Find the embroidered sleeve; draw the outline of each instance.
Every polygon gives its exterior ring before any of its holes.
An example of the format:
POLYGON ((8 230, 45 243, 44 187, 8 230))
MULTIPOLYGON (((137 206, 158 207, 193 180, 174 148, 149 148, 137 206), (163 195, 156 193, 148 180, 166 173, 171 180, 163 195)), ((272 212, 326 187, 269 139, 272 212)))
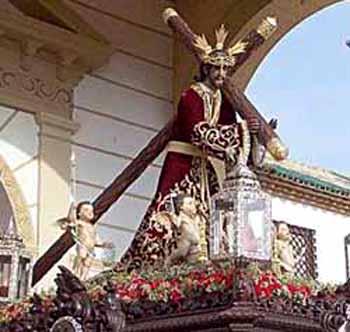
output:
POLYGON ((213 155, 222 159, 224 159, 226 154, 226 150, 229 146, 232 149, 238 148, 241 144, 239 129, 239 127, 237 124, 227 125, 211 125, 205 121, 201 121, 194 126, 192 135, 191 140, 193 144, 209 155, 213 155))

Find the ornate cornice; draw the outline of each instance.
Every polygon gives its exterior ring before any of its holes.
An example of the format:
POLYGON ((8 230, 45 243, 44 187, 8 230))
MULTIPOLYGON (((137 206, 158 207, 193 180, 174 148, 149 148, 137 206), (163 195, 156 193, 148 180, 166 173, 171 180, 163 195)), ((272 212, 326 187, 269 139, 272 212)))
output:
POLYGON ((19 13, 0 11, 0 31, 3 38, 17 41, 20 46, 22 68, 29 71, 34 57, 48 60, 57 66, 57 78, 61 80, 71 79, 72 75, 78 79, 85 73, 97 68, 104 64, 111 53, 111 49, 108 43, 103 39, 92 38, 90 35, 80 33, 59 27, 19 13))
POLYGON ((350 198, 342 191, 337 192, 328 190, 324 187, 317 187, 307 182, 300 181, 300 179, 293 177, 289 178, 277 173, 273 172, 268 168, 262 168, 264 169, 255 170, 261 183, 263 190, 275 196, 300 203, 309 205, 333 212, 348 216, 350 216, 350 198))
POLYGON ((91 38, 104 43, 108 43, 105 38, 86 22, 68 6, 62 1, 40 0, 33 1, 31 0, 7 0, 20 11, 26 15, 47 23, 87 36, 91 37, 91 38))
MULTIPOLYGON (((49 106, 50 108, 55 105, 57 109, 65 108, 66 109, 70 109, 72 105, 72 90, 64 87, 51 80, 46 80, 42 77, 38 77, 30 72, 25 72, 17 68, 5 69, 0 66, 0 92, 3 98, 13 96, 19 99, 17 101, 19 103, 21 99, 23 104, 22 108, 26 109, 26 103, 30 101, 35 102, 42 103, 43 108, 45 109, 49 106)), ((22 107, 15 102, 12 105, 22 107)))
POLYGON ((277 163, 266 163, 264 168, 272 174, 275 174, 282 178, 286 178, 309 186, 322 191, 333 193, 343 197, 350 197, 350 178, 322 168, 318 167, 307 166, 303 164, 294 162, 286 159, 285 161, 277 163))
MULTIPOLYGON (((73 89, 85 74, 99 67, 105 63, 111 53, 111 48, 107 41, 86 24, 81 21, 78 15, 69 10, 60 2, 39 1, 35 3, 28 0, 28 4, 44 6, 48 5, 51 11, 60 9, 60 22, 67 22, 62 25, 49 21, 53 18, 41 21, 42 17, 31 17, 15 11, 0 11, 0 97, 1 104, 33 112, 51 112, 66 118, 71 117, 73 89)), ((16 1, 19 5, 25 8, 24 1, 16 1)))

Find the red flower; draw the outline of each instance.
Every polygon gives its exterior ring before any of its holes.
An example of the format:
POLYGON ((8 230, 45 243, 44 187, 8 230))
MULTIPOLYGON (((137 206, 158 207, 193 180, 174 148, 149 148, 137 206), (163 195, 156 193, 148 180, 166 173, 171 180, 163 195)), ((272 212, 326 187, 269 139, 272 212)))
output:
POLYGON ((293 294, 299 290, 298 287, 290 283, 288 283, 287 286, 289 291, 293 294))
POLYGON ((228 288, 232 288, 233 284, 233 275, 229 274, 228 274, 225 279, 225 287, 228 288))
POLYGON ((216 271, 218 272, 216 272, 211 275, 211 279, 214 281, 218 282, 218 283, 222 282, 222 281, 224 278, 224 276, 222 272, 216 271))
POLYGON ((262 295, 262 287, 261 289, 260 285, 255 285, 255 291, 257 295, 258 296, 262 295))
POLYGON ((180 300, 182 296, 181 295, 181 294, 178 289, 173 289, 170 294, 170 298, 172 301, 176 301, 180 300))
POLYGON ((141 278, 135 277, 137 278, 133 278, 131 281, 131 285, 135 285, 136 286, 145 284, 147 281, 142 278, 141 278))
POLYGON ((304 298, 309 297, 311 294, 311 289, 309 287, 305 286, 300 286, 298 290, 298 291, 303 297, 304 298))
POLYGON ((171 280, 170 279, 170 283, 171 287, 178 287, 180 284, 179 279, 175 278, 171 280))
POLYGON ((150 286, 151 290, 154 290, 155 289, 159 286, 160 282, 156 280, 156 281, 151 282, 150 286))

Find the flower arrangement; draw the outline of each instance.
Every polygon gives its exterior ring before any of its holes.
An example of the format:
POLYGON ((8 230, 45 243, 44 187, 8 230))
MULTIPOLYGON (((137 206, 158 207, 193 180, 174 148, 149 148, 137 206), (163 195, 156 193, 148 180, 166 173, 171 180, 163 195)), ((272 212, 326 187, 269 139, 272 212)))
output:
MULTIPOLYGON (((13 303, 8 305, 3 308, 0 308, 0 325, 5 324, 14 320, 18 321, 24 318, 25 314, 29 312, 33 306, 33 302, 32 298, 27 298, 19 302, 13 303)), ((54 308, 54 303, 52 295, 45 294, 42 298, 42 307, 47 314, 54 308)))
MULTIPOLYGON (((225 262, 217 263, 210 262, 200 265, 183 265, 173 266, 166 270, 149 270, 140 272, 120 273, 109 271, 102 274, 87 283, 88 293, 92 302, 102 301, 106 293, 103 287, 108 281, 114 288, 119 297, 125 305, 128 315, 135 318, 153 314, 160 314, 212 307, 229 303, 232 298, 236 272, 232 262, 225 262)), ((268 270, 263 271, 256 265, 251 265, 239 273, 246 279, 252 282, 255 294, 258 299, 286 298, 303 305, 307 299, 323 292, 314 282, 294 278, 278 277, 268 270)), ((9 305, 0 310, 0 324, 14 320, 20 320, 25 313, 29 311, 33 304, 31 300, 26 299, 19 303, 9 305)), ((42 299, 48 312, 54 307, 54 301, 52 295, 45 295, 42 299)), ((331 295, 329 286, 326 291, 331 295)))
POLYGON ((233 276, 233 267, 229 264, 214 264, 209 263, 202 265, 183 265, 175 266, 168 270, 160 271, 150 270, 139 273, 135 272, 128 275, 115 274, 111 279, 116 286, 116 291, 124 302, 133 302, 141 300, 147 300, 155 302, 161 302, 178 301, 190 297, 197 297, 206 294, 216 292, 221 292, 232 288, 233 276))
POLYGON ((270 272, 264 272, 255 278, 254 282, 255 292, 258 298, 264 298, 281 297, 290 299, 297 303, 302 303, 313 294, 316 295, 316 289, 307 281, 299 279, 290 279, 283 277, 279 278, 270 272))

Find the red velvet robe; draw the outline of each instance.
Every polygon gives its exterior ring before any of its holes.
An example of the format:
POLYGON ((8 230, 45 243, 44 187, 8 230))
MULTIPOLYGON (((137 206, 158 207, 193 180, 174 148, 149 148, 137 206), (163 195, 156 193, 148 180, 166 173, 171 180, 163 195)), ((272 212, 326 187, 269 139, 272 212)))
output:
MULTIPOLYGON (((117 266, 117 268, 130 269, 139 268, 147 263, 154 265, 156 261, 162 261, 176 245, 177 229, 171 225, 162 225, 152 220, 151 216, 164 208, 163 204, 164 200, 173 188, 189 175, 193 166, 195 157, 180 153, 168 152, 164 162, 158 185, 157 191, 154 200, 150 206, 130 246, 117 266)), ((205 120, 203 100, 195 90, 191 88, 182 93, 178 108, 177 119, 172 140, 184 142, 192 144, 195 125, 205 120)), ((223 95, 217 127, 221 125, 236 125, 236 113, 223 95)))
MULTIPOLYGON (((177 119, 172 140, 180 141, 190 143, 193 133, 194 126, 198 123, 204 120, 204 108, 202 99, 193 89, 189 89, 182 93, 178 108, 177 119)), ((187 155, 173 152, 169 152, 165 159, 160 177, 157 190, 157 197, 160 192, 162 196, 165 196, 175 184, 180 182, 190 170, 192 163, 194 157, 187 155)), ((235 112, 232 108, 230 103, 223 97, 218 124, 221 125, 229 125, 237 122, 235 112)))

